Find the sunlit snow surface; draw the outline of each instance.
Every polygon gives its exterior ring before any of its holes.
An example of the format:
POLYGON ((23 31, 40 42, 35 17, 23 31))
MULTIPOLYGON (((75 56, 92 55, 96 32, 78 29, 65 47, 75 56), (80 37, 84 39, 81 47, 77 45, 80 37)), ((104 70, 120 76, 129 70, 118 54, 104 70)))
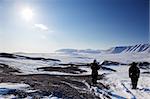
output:
POLYGON ((30 86, 26 84, 12 83, 0 83, 0 99, 10 99, 15 98, 15 95, 11 94, 12 93, 14 92, 12 91, 19 90, 30 91, 32 90, 29 90, 29 88, 30 86), (7 96, 7 94, 8 94, 8 95, 7 96))
MULTIPOLYGON (((112 68, 116 70, 117 70, 117 72, 109 74, 108 76, 107 74, 107 79, 106 81, 102 81, 100 82, 106 83, 110 85, 110 88, 113 94, 117 95, 119 96, 115 98, 118 98, 120 96, 124 97, 125 98, 134 99, 138 98, 136 99, 149 99, 150 97, 150 75, 148 74, 141 74, 141 76, 140 76, 137 88, 137 90, 135 90, 131 89, 131 82, 129 77, 128 76, 128 69, 129 67, 125 65, 126 66, 114 66, 110 68, 112 68)), ((142 69, 141 72, 143 71, 142 69)), ((114 98, 113 96, 112 98, 114 98)))
MULTIPOLYGON (((23 72, 20 74, 41 74, 60 75, 87 75, 91 74, 91 69, 86 67, 79 67, 79 68, 87 71, 87 72, 79 74, 74 74, 59 72, 51 72, 39 70, 37 70, 37 68, 42 67, 47 67, 54 66, 54 67, 58 66, 60 67, 59 63, 90 63, 94 60, 92 59, 97 59, 100 63, 105 60, 118 61, 116 62, 126 63, 130 63, 134 61, 138 62, 142 62, 145 61, 150 62, 150 55, 146 53, 132 53, 112 54, 68 54, 56 53, 53 53, 49 54, 19 54, 22 55, 36 57, 41 57, 57 59, 61 60, 61 62, 51 61, 42 61, 34 60, 20 59, 0 58, 0 63, 3 63, 8 65, 14 68, 19 69, 20 72, 23 72)), ((112 72, 104 70, 99 70, 99 74, 107 73, 106 78, 106 80, 103 80, 97 81, 106 84, 107 84, 110 86, 110 90, 102 90, 96 87, 89 87, 89 90, 94 90, 95 94, 102 98, 101 95, 102 93, 106 93, 107 94, 113 99, 128 99, 126 98, 133 99, 150 99, 150 75, 148 74, 141 74, 140 77, 138 84, 138 89, 136 90, 132 90, 131 87, 131 82, 128 76, 128 70, 129 66, 125 65, 119 65, 115 66, 109 66, 109 68, 111 68, 115 70, 117 70, 117 72, 112 72)), ((52 97, 49 99, 57 99, 57 97, 52 97)), ((150 70, 142 70, 141 68, 141 72, 144 71, 150 71, 150 70)), ((2 88, 1 86, 4 84, 0 84, 0 88, 2 88)), ((9 96, 12 97, 14 96, 9 96)))
MULTIPOLYGON (((15 90, 20 90, 25 92, 28 93, 32 92, 36 92, 36 90, 32 90, 30 86, 31 85, 20 83, 0 83, 0 99, 18 99, 18 98, 14 93, 17 91, 15 90)), ((63 98, 59 98, 52 95, 48 96, 45 96, 41 99, 61 99, 63 98)), ((22 99, 33 99, 33 97, 31 96, 28 96, 25 98, 22 99)))

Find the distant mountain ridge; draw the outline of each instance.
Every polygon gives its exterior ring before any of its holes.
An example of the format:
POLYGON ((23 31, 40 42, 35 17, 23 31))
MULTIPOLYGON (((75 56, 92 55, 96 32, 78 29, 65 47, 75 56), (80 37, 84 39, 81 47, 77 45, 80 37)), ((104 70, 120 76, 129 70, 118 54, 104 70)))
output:
POLYGON ((98 53, 101 53, 101 50, 97 50, 89 49, 82 50, 74 49, 60 49, 55 51, 57 52, 70 53, 96 53, 94 54, 98 53))
POLYGON ((69 53, 91 53, 98 54, 103 53, 112 54, 127 53, 138 53, 142 52, 146 53, 150 53, 150 44, 136 44, 138 45, 128 46, 119 46, 113 47, 107 50, 99 50, 87 49, 83 50, 73 49, 61 49, 56 51, 56 52, 69 53))
POLYGON ((138 45, 130 46, 124 46, 112 47, 111 49, 107 50, 107 53, 113 53, 111 54, 122 53, 132 53, 145 52, 150 53, 150 44, 136 44, 138 45))

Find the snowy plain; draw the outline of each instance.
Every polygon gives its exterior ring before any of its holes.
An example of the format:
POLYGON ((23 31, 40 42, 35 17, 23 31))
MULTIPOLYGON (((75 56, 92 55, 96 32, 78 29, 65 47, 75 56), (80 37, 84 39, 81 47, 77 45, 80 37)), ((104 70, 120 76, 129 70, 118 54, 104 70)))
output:
MULTIPOLYGON (((90 67, 83 66, 78 68, 88 71, 78 74, 66 73, 62 72, 58 72, 54 71, 52 72, 40 70, 37 70, 37 68, 44 67, 65 67, 58 64, 63 63, 71 63, 78 64, 91 63, 95 58, 100 64, 104 61, 107 60, 122 63, 128 64, 134 62, 149 62, 150 64, 150 54, 148 53, 129 53, 111 54, 107 54, 103 53, 99 54, 85 53, 47 53, 43 54, 35 53, 19 53, 16 55, 22 55, 30 57, 40 57, 58 59, 60 60, 60 62, 52 61, 47 61, 22 59, 16 59, 6 58, 0 57, 0 63, 3 63, 8 65, 20 71, 22 73, 16 73, 17 75, 24 74, 24 75, 29 74, 39 74, 60 75, 71 75, 69 76, 78 75, 90 75, 91 71, 90 67)), ((110 90, 103 90, 93 86, 91 87, 86 81, 85 83, 91 92, 103 99, 102 93, 103 94, 107 94, 113 99, 150 99, 150 75, 142 73, 143 72, 150 72, 150 70, 148 69, 141 69, 141 73, 138 84, 138 89, 136 90, 132 90, 131 87, 131 82, 129 77, 128 76, 128 72, 129 66, 127 65, 112 65, 108 66, 105 66, 117 71, 118 72, 113 72, 105 70, 98 70, 99 74, 106 74, 106 79, 104 79, 97 81, 106 84, 110 86, 110 90)), ((12 89, 16 89, 21 88, 22 90, 27 89, 31 86, 24 84, 22 84, 0 83, 0 94, 2 88, 12 89)), ((15 97, 11 95, 5 96, 1 94, 0 97, 2 99, 8 98, 13 98, 15 97)), ((45 97, 45 99, 57 99, 57 97, 53 97, 49 96, 50 97, 45 97)), ((27 99, 29 99, 32 97, 27 97, 27 99)))

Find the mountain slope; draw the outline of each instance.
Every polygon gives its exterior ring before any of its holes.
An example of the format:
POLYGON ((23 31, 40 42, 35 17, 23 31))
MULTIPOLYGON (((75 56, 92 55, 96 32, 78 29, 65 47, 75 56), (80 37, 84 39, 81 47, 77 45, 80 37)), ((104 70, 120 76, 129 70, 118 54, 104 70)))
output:
POLYGON ((132 53, 145 52, 149 53, 150 51, 150 44, 136 44, 138 45, 130 46, 126 46, 114 47, 112 48, 107 52, 115 54, 118 53, 132 53))
POLYGON ((107 50, 99 50, 87 49, 83 50, 71 49, 61 49, 56 51, 56 52, 69 53, 90 53, 97 54, 104 53, 111 54, 126 53, 140 53, 138 52, 150 53, 150 44, 136 44, 138 45, 128 46, 119 46, 113 47, 107 50))
POLYGON ((69 53, 90 53, 94 54, 95 53, 96 54, 101 53, 101 50, 87 49, 83 50, 73 49, 59 49, 61 50, 56 50, 56 52, 69 53))

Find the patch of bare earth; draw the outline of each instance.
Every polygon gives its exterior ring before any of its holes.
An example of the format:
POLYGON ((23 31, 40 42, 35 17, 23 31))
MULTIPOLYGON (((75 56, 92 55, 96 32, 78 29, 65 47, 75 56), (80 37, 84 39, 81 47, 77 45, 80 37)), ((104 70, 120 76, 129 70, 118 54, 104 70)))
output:
MULTIPOLYGON (((85 83, 86 82, 89 84, 91 84, 91 77, 90 75, 82 76, 57 76, 45 74, 41 74, 23 75, 15 75, 14 72, 18 72, 19 74, 19 71, 13 68, 11 68, 7 65, 3 64, 0 64, 0 82, 3 83, 7 82, 16 83, 23 83, 28 84, 34 89, 39 90, 39 92, 44 93, 46 94, 44 95, 49 95, 53 94, 53 96, 56 96, 61 98, 70 99, 99 99, 99 97, 98 97, 90 91, 88 87, 85 83)), ((108 88, 107 86, 102 84, 103 83, 98 83, 97 86, 101 87, 99 88, 103 88, 107 89, 108 88)), ((98 79, 103 79, 104 77, 103 75, 99 75, 98 79)), ((39 94, 36 93, 35 95, 34 93, 34 97, 38 97, 40 98, 39 94)))

